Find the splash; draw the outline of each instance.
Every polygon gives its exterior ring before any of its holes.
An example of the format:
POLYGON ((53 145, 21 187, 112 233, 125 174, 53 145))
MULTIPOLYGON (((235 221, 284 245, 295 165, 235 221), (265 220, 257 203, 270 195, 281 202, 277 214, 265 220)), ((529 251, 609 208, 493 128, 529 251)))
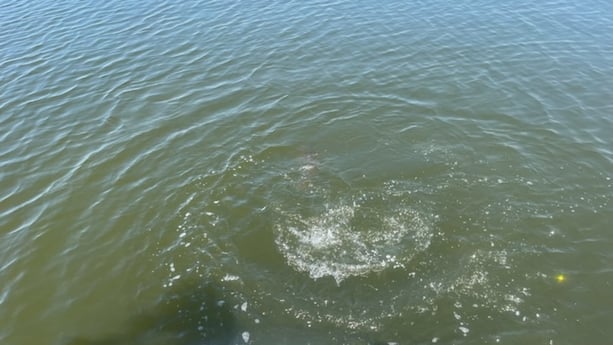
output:
POLYGON ((364 194, 345 201, 326 204, 320 212, 310 216, 303 216, 298 213, 289 214, 280 210, 283 219, 276 227, 276 244, 290 266, 299 271, 307 273, 313 280, 328 276, 333 278, 339 284, 349 276, 359 276, 388 269, 404 268, 416 254, 428 249, 432 235, 432 227, 419 212, 403 204, 402 200, 389 200, 390 195, 364 194), (370 207, 374 203, 379 207, 370 207))

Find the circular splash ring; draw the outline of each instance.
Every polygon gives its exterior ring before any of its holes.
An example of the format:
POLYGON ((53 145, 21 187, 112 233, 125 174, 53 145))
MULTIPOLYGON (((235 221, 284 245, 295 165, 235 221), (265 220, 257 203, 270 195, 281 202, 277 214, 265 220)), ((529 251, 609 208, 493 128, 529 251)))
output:
POLYGON ((432 228, 420 213, 406 204, 400 197, 392 198, 388 195, 363 194, 346 202, 340 201, 334 205, 324 204, 321 211, 309 216, 303 216, 298 213, 290 213, 279 210, 281 217, 275 229, 276 233, 275 240, 277 247, 291 267, 298 271, 305 272, 314 280, 327 276, 334 278, 338 285, 349 276, 359 276, 392 268, 404 268, 416 254, 428 249, 432 235, 432 228))

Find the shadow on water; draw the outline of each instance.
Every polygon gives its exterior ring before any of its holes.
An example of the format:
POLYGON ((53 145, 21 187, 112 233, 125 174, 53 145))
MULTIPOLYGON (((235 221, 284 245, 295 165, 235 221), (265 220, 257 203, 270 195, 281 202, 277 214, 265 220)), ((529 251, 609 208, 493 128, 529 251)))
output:
POLYGON ((222 288, 208 284, 187 283, 170 291, 167 295, 163 296, 157 306, 141 314, 132 317, 123 331, 98 338, 77 337, 61 343, 61 345, 180 345, 223 345, 236 343, 240 336, 236 330, 236 320, 222 288))

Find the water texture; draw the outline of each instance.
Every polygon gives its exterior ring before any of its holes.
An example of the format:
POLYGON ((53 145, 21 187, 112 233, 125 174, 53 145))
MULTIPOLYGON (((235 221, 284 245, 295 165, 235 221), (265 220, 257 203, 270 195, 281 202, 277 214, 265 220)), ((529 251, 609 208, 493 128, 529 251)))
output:
POLYGON ((613 336, 613 235, 610 230, 613 219, 613 5, 606 1, 341 1, 23 1, 0 3, 0 343, 18 345, 209 344, 608 344, 613 336))

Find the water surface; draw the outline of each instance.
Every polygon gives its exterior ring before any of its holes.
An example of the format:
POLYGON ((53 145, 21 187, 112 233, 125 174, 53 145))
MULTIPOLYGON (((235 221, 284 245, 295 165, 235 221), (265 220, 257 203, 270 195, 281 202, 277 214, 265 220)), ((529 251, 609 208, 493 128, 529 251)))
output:
POLYGON ((496 1, 460 2, 290 1, 144 1, 14 1, 0 5, 0 342, 4 344, 381 344, 606 344, 613 335, 613 237, 611 233, 613 188, 613 85, 613 6, 605 1, 496 1))

